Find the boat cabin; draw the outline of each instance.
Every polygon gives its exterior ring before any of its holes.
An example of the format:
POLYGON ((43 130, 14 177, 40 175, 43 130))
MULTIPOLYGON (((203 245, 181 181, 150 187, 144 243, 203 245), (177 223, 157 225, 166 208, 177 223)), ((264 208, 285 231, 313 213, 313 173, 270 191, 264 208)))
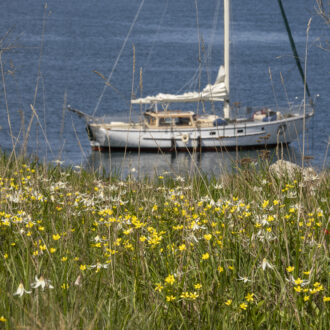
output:
POLYGON ((194 112, 189 111, 185 112, 177 111, 164 111, 158 112, 148 111, 144 113, 144 124, 148 127, 153 128, 182 127, 191 127, 195 126, 195 116, 194 112))

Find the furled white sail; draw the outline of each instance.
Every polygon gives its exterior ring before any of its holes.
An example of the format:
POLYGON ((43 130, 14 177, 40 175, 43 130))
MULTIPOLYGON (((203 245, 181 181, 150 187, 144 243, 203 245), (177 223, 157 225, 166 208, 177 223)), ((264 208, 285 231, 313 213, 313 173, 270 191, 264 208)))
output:
POLYGON ((223 65, 219 69, 218 74, 216 80, 214 84, 209 84, 200 92, 188 92, 180 95, 166 94, 161 93, 155 96, 149 96, 142 98, 131 100, 131 104, 139 104, 162 103, 190 102, 211 101, 225 101, 228 97, 227 90, 225 84, 225 71, 223 65))

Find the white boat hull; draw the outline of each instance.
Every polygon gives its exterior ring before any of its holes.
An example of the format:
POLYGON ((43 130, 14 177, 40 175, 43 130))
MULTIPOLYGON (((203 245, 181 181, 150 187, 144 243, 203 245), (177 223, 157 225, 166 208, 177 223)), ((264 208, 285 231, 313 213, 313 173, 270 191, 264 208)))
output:
MULTIPOLYGON (((211 127, 201 127, 183 128, 173 127, 152 129, 140 126, 140 127, 129 126, 125 127, 118 125, 89 124, 87 128, 89 135, 91 146, 93 150, 113 151, 117 150, 166 151, 182 151, 194 149, 199 150, 216 150, 238 148, 261 148, 267 146, 274 146, 280 143, 288 144, 297 138, 302 133, 304 126, 304 115, 297 115, 292 117, 270 122, 254 121, 250 121, 230 123, 225 126, 211 127)), ((306 121, 311 116, 310 114, 306 116, 306 121)))

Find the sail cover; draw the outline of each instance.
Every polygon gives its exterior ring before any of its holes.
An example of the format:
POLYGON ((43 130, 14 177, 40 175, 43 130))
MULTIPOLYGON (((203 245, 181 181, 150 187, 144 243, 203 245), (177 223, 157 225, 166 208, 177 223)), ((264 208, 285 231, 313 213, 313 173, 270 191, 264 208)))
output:
POLYGON ((142 98, 131 100, 131 104, 139 104, 162 103, 190 102, 211 101, 223 101, 228 98, 227 91, 224 80, 225 80, 225 71, 223 65, 219 69, 218 74, 216 80, 214 84, 209 84, 200 92, 187 92, 181 95, 165 94, 161 93, 155 96, 149 96, 142 98))

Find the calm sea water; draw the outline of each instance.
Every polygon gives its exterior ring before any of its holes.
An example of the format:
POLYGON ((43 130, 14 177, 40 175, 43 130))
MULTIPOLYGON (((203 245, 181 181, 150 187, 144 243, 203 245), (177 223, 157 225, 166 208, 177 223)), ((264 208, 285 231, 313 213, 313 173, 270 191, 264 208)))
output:
MULTIPOLYGON (((216 173, 238 158, 235 153, 223 154, 207 153, 191 158, 189 154, 171 155, 143 155, 114 153, 109 155, 99 155, 91 152, 83 121, 63 110, 63 105, 67 103, 87 113, 123 120, 128 118, 130 97, 132 92, 137 95, 150 95, 160 92, 170 93, 192 90, 214 81, 219 65, 223 63, 223 5, 221 0, 196 1, 192 0, 112 0, 57 0, 47 2, 34 0, 2 0, 0 4, 0 41, 3 77, 0 92, 0 148, 10 153, 14 144, 18 150, 29 135, 26 149, 29 154, 36 154, 40 159, 50 161, 61 159, 68 165, 89 165, 108 170, 124 169, 125 173, 133 169, 146 173, 174 170, 180 172, 193 168, 216 173), (94 71, 110 77, 113 88, 104 89, 104 82, 94 71), (143 90, 139 89, 140 69, 143 77, 143 90), (31 103, 38 114, 32 119, 31 103), (135 55, 135 73, 133 74, 133 51, 135 55), (135 23, 129 35, 130 28, 136 18, 135 23)), ((299 101, 303 98, 303 85, 293 58, 277 2, 273 0, 253 0, 247 1, 231 0, 231 38, 232 42, 231 63, 231 99, 245 105, 254 106, 299 101)), ((308 39, 307 76, 309 87, 314 96, 319 94, 316 104, 316 113, 309 127, 306 153, 313 157, 311 164, 318 168, 329 167, 327 148, 329 141, 330 81, 330 54, 322 49, 322 44, 329 38, 329 29, 314 12, 314 0, 299 0, 284 3, 300 56, 304 60, 306 48, 306 32, 308 21, 312 18, 308 39)), ((301 162, 301 140, 292 144, 285 155, 294 161, 301 162)), ((238 156, 256 158, 256 152, 244 152, 238 156)), ((138 118, 140 109, 133 109, 132 118, 138 118)))

